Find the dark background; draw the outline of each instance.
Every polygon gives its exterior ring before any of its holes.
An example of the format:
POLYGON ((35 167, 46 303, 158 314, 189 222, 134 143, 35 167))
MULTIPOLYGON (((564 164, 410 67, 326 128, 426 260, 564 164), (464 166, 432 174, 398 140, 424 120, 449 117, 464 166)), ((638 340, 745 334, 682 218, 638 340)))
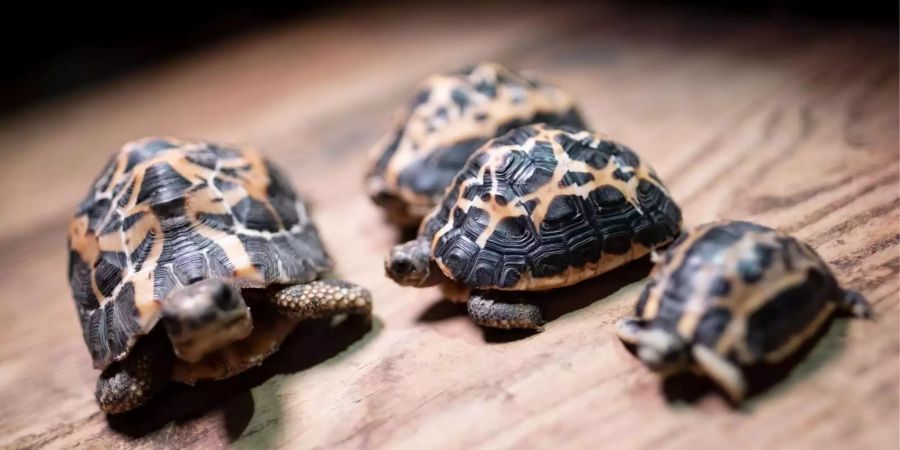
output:
MULTIPOLYGON (((226 38, 290 21, 299 24, 338 9, 370 7, 369 2, 343 0, 339 1, 300 1, 276 5, 246 4, 222 2, 213 7, 194 4, 166 5, 159 3, 121 2, 114 6, 83 6, 43 4, 31 4, 5 11, 0 39, 4 63, 0 72, 0 116, 8 115, 37 102, 113 78, 155 62, 163 61, 185 51, 226 38)), ((621 2, 638 15, 642 8, 668 8, 682 13, 691 12, 781 18, 788 16, 826 22, 856 22, 867 26, 897 28, 898 10, 896 1, 860 0, 830 3, 826 1, 743 1, 729 2, 693 0, 673 2, 650 1, 621 2)))

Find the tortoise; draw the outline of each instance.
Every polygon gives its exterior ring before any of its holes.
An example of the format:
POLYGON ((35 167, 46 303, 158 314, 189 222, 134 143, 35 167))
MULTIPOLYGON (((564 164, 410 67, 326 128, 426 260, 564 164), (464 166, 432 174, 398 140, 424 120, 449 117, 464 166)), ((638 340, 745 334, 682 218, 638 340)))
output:
POLYGON ((422 223, 416 239, 394 247, 384 263, 387 275, 401 285, 420 287, 441 285, 447 299, 467 302, 468 315, 479 325, 493 328, 542 330, 541 310, 534 304, 519 302, 527 291, 541 291, 572 285, 632 261, 673 240, 680 232, 682 213, 653 169, 627 147, 593 132, 562 126, 536 124, 518 128, 494 139, 473 154, 451 184, 441 202, 422 223))
POLYGON ((471 154, 489 140, 519 126, 540 122, 586 128, 571 96, 552 85, 541 81, 535 74, 526 71, 516 72, 495 63, 485 62, 451 73, 433 75, 421 83, 407 108, 398 114, 397 124, 372 148, 370 168, 366 176, 367 189, 373 201, 385 209, 388 220, 400 226, 415 226, 441 199, 446 188, 471 154))
POLYGON ((746 396, 747 386, 742 368, 747 366, 776 364, 793 353, 812 337, 835 310, 845 311, 857 317, 872 317, 872 309, 859 292, 842 289, 827 265, 811 247, 788 235, 758 224, 740 221, 721 221, 702 225, 681 236, 658 261, 636 305, 636 317, 622 320, 618 325, 618 335, 624 342, 636 346, 637 356, 649 367, 667 374, 689 369, 704 373, 717 383, 736 404, 746 396))
POLYGON ((304 203, 281 172, 252 148, 173 138, 153 137, 126 143, 99 174, 70 223, 68 231, 69 262, 68 275, 83 334, 95 368, 101 370, 95 394, 102 411, 119 414, 143 404, 169 380, 192 384, 197 380, 226 378, 256 365, 276 351, 298 321, 346 313, 369 316, 372 298, 366 289, 341 280, 323 279, 333 266, 304 203))

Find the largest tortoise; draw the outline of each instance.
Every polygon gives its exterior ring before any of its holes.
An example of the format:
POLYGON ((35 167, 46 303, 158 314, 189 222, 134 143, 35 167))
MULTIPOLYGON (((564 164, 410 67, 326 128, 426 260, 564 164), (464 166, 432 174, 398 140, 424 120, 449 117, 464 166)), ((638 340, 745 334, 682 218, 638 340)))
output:
POLYGON ((116 414, 144 404, 168 379, 185 382, 227 377, 259 363, 277 349, 299 320, 343 313, 370 313, 370 296, 364 289, 339 280, 317 280, 333 266, 303 203, 281 172, 251 148, 227 147, 208 142, 166 138, 148 138, 126 144, 105 166, 69 225, 69 279, 86 342, 96 368, 102 370, 95 393, 102 410, 116 414))

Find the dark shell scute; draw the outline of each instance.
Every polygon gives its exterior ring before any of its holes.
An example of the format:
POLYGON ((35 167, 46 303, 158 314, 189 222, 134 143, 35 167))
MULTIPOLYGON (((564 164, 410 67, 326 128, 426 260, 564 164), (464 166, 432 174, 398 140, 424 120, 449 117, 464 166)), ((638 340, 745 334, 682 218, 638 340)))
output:
POLYGON ((779 349, 792 337, 801 331, 804 326, 812 322, 834 294, 835 283, 830 275, 826 276, 815 270, 810 270, 805 280, 800 284, 782 291, 766 302, 748 317, 746 343, 750 352, 759 357, 779 349))
POLYGON ((119 231, 122 227, 122 222, 123 220, 120 213, 116 212, 111 212, 102 230, 98 234, 103 235, 119 231))
POLYGON ((91 207, 88 211, 88 230, 95 232, 103 225, 103 222, 109 212, 111 205, 110 199, 102 198, 92 202, 91 207))
POLYGON ((96 366, 104 366, 113 358, 127 351, 130 345, 130 341, 141 333, 141 329, 138 319, 139 315, 135 303, 135 296, 134 285, 130 282, 126 282, 122 287, 114 300, 106 303, 90 313, 85 322, 85 337, 91 354, 96 366))
POLYGON ((143 143, 139 146, 131 150, 129 154, 125 169, 126 172, 131 171, 136 165, 153 158, 154 156, 163 151, 176 147, 176 145, 164 139, 158 139, 154 140, 150 140, 143 143))
POLYGON ((591 146, 589 141, 582 141, 574 139, 566 133, 559 133, 555 139, 571 159, 584 162, 593 168, 598 170, 603 169, 607 165, 610 158, 613 153, 613 148, 603 146, 603 143, 597 147, 591 146))
POLYGON ((537 234, 530 221, 524 216, 506 217, 499 222, 494 232, 488 239, 484 249, 479 255, 479 262, 485 254, 485 261, 496 261, 497 257, 502 255, 502 263, 495 264, 492 270, 497 279, 484 285, 495 283, 502 287, 508 287, 513 285, 520 279, 521 275, 528 267, 527 255, 532 252, 538 245, 537 234))
POLYGON ((460 227, 465 235, 471 239, 476 240, 486 228, 490 220, 489 214, 482 209, 475 207, 470 207, 468 211, 464 214, 465 218, 460 227))
POLYGON ((497 168, 496 173, 498 180, 512 189, 514 196, 524 196, 534 192, 549 182, 552 178, 557 162, 553 155, 552 150, 546 151, 536 147, 533 155, 518 151, 512 151, 507 154, 503 165, 497 168))
POLYGON ((238 167, 228 167, 220 168, 219 170, 221 173, 231 177, 240 179, 243 172, 251 171, 252 166, 248 164, 238 167))
POLYGON ((135 185, 135 179, 131 178, 125 182, 127 182, 127 187, 124 192, 122 192, 118 199, 116 203, 117 207, 121 208, 125 207, 131 198, 135 185))
POLYGON ((467 159, 474 152, 486 141, 482 138, 473 138, 460 141, 450 145, 438 148, 428 154, 424 158, 418 159, 402 170, 398 176, 398 182, 402 185, 410 187, 413 191, 421 193, 433 198, 437 198, 442 195, 446 186, 450 184, 460 168, 464 165, 467 159))
POLYGON ((590 262, 597 261, 601 254, 600 241, 595 233, 596 230, 588 216, 593 211, 585 210, 585 203, 579 196, 558 196, 551 201, 544 220, 540 228, 540 232, 542 245, 538 251, 543 250, 545 244, 558 245, 565 252, 565 257, 557 256, 553 260, 558 262, 559 272, 553 273, 546 267, 539 268, 536 261, 535 276, 549 276, 564 271, 568 266, 581 267, 590 262))
POLYGON ((701 318, 694 332, 693 338, 696 343, 707 346, 714 349, 718 341, 731 321, 732 317, 731 313, 728 309, 715 307, 705 312, 701 318))
POLYGON ((291 236, 277 236, 271 242, 261 237, 239 234, 238 236, 250 256, 252 264, 264 276, 266 280, 289 279, 299 282, 312 281, 320 271, 330 266, 330 261, 327 256, 317 233, 313 228, 308 228, 291 236))
POLYGON ((529 258, 532 262, 531 267, 533 276, 538 277, 549 277, 561 273, 567 269, 570 265, 569 260, 568 250, 563 243, 547 243, 545 242, 537 249, 529 254, 529 258))
POLYGON ((154 298, 163 299, 175 286, 188 284, 202 279, 232 276, 234 266, 220 246, 211 240, 201 235, 196 231, 187 217, 182 215, 171 217, 161 222, 164 239, 162 250, 154 270, 154 298))
POLYGON ((709 291, 709 295, 716 297, 724 297, 728 296, 731 291, 731 283, 726 277, 722 276, 717 276, 710 282, 709 291))
POLYGON ((220 214, 204 213, 202 212, 198 214, 198 221, 211 228, 222 231, 234 231, 234 217, 229 214, 220 214))
POLYGON ((463 274, 463 278, 468 277, 476 262, 472 258, 479 253, 480 248, 475 242, 488 225, 490 219, 487 212, 477 207, 471 207, 468 212, 463 213, 461 209, 454 213, 454 220, 458 222, 459 226, 455 227, 455 233, 448 233, 442 236, 438 246, 439 250, 436 256, 442 258, 453 273, 463 274))
POLYGON ((637 191, 637 198, 641 208, 645 213, 640 219, 633 223, 633 227, 636 237, 636 241, 646 247, 651 248, 658 243, 677 237, 680 233, 681 211, 671 198, 654 184, 646 180, 640 180, 637 191))
POLYGON ((142 203, 146 202, 152 205, 170 202, 175 199, 183 197, 185 190, 193 184, 173 169, 171 165, 165 162, 159 162, 148 167, 144 173, 144 177, 138 195, 137 202, 142 203))
POLYGON ((475 85, 474 90, 484 95, 489 98, 496 98, 497 94, 496 84, 493 83, 487 80, 481 80, 475 85))
POLYGON ((150 230, 144 237, 140 243, 129 256, 131 262, 136 272, 142 269, 143 264, 149 255, 155 240, 155 233, 150 230))
POLYGON ((206 168, 212 170, 216 168, 220 159, 217 154, 208 148, 204 148, 186 154, 185 159, 192 163, 206 168))
POLYGON ((626 147, 619 145, 614 144, 616 149, 615 154, 617 159, 626 166, 631 167, 637 169, 640 165, 640 160, 638 156, 630 149, 626 147))
POLYGON ((633 224, 641 222, 642 216, 617 188, 607 185, 603 185, 590 192, 589 198, 595 211, 595 226, 602 240, 603 251, 613 254, 623 254, 628 252, 631 248, 635 228, 633 224))
POLYGON ((414 96, 410 103, 410 109, 413 110, 426 103, 429 99, 431 94, 431 90, 429 88, 425 88, 418 91, 414 96))
POLYGON ((761 280, 765 272, 772 264, 776 248, 768 245, 756 243, 751 252, 739 261, 738 266, 738 271, 743 280, 750 285, 761 280))
POLYGON ((624 171, 620 168, 616 168, 612 174, 613 178, 620 180, 624 182, 628 182, 635 174, 632 172, 624 171))
POLYGON ((118 252, 101 252, 100 257, 97 262, 94 269, 94 278, 98 289, 103 296, 107 297, 111 296, 114 290, 122 280, 122 278, 127 267, 126 257, 124 253, 118 252))
POLYGON ((265 204, 249 196, 244 198, 232 207, 232 211, 236 219, 250 229, 274 232, 281 228, 275 218, 265 204))
POLYGON ((86 311, 95 309, 99 307, 98 300, 91 287, 91 269, 87 262, 84 261, 77 252, 69 250, 69 262, 68 269, 69 281, 73 296, 80 310, 86 311))
POLYGON ((463 113, 465 113, 466 108, 469 104, 470 100, 467 93, 461 89, 457 88, 451 91, 451 98, 453 102, 459 109, 463 113))
POLYGON ((234 189, 238 186, 236 183, 229 181, 217 176, 213 180, 213 184, 215 188, 221 192, 225 192, 234 189))
POLYGON ((582 186, 594 180, 594 174, 586 172, 581 172, 567 171, 564 175, 562 179, 560 180, 559 187, 564 188, 573 185, 578 186, 582 186))

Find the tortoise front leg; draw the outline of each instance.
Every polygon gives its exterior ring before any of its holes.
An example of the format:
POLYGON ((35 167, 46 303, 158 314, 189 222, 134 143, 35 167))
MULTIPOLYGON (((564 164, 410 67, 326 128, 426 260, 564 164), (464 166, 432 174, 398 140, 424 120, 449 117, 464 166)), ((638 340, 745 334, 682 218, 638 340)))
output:
POLYGON ((473 294, 469 299, 467 305, 468 314, 477 325, 494 328, 509 329, 528 329, 540 332, 544 323, 540 309, 535 305, 519 303, 504 303, 486 297, 481 294, 473 294))
POLYGON ((138 342, 125 359, 107 368, 98 379, 95 391, 95 396, 101 410, 110 414, 117 414, 132 410, 146 402, 164 386, 170 377, 172 369, 174 357, 172 350, 167 346, 162 334, 157 334, 145 336, 138 342))
POLYGON ((616 333, 620 340, 629 345, 636 346, 640 344, 646 326, 646 322, 640 318, 632 317, 621 319, 617 324, 616 333))
POLYGON ((319 280, 306 284, 296 285, 281 289, 271 294, 272 303, 279 312, 290 317, 302 320, 328 317, 340 314, 352 314, 367 315, 371 314, 372 303, 371 294, 367 289, 351 283, 339 280, 319 280))
POLYGON ((692 354, 695 361, 703 371, 719 385, 723 388, 733 402, 737 404, 742 401, 747 391, 747 385, 743 373, 739 367, 714 351, 714 350, 699 344, 692 347, 692 354))

